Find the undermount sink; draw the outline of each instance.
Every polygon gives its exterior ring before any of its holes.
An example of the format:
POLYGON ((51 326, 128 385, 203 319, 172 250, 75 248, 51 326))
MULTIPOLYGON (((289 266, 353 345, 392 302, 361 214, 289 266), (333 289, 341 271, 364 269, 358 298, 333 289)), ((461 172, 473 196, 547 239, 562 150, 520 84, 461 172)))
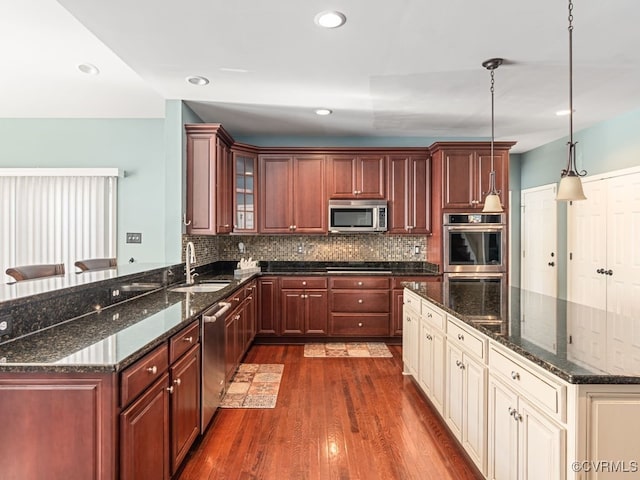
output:
POLYGON ((193 293, 214 292, 222 289, 229 285, 230 282, 224 281, 225 282, 205 283, 201 283, 189 285, 182 285, 170 288, 169 290, 173 292, 193 293))

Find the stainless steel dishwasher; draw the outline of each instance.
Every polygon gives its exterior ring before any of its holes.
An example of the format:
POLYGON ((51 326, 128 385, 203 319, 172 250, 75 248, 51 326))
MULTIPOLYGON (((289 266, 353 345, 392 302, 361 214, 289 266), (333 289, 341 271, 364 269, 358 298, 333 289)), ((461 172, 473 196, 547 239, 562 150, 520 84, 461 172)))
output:
POLYGON ((217 409, 225 392, 225 318, 232 304, 225 302, 219 302, 203 314, 201 331, 202 351, 202 371, 201 376, 202 380, 201 389, 202 394, 201 409, 201 432, 205 431, 217 409))

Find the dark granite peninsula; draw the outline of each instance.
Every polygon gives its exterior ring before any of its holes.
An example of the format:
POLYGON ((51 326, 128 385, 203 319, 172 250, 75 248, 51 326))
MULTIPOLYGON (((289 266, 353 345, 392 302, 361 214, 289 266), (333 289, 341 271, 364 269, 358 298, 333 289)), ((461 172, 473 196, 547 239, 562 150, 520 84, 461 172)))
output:
POLYGON ((637 361, 640 345, 634 335, 639 319, 626 314, 617 314, 514 288, 499 292, 470 287, 462 295, 449 293, 446 283, 405 282, 403 345, 404 373, 413 378, 483 474, 488 478, 528 478, 583 479, 584 466, 604 461, 618 462, 610 478, 624 478, 640 457, 640 445, 634 439, 640 426, 640 365, 637 361), (485 311, 504 312, 500 318, 487 321, 485 311))

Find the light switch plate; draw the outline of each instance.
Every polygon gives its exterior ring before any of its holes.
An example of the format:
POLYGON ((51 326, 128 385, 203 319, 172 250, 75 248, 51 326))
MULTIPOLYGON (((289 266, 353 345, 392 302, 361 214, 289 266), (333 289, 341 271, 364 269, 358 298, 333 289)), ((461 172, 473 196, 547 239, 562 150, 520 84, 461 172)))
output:
POLYGON ((127 232, 126 235, 126 243, 138 243, 138 244, 142 243, 142 234, 140 233, 135 233, 127 232))

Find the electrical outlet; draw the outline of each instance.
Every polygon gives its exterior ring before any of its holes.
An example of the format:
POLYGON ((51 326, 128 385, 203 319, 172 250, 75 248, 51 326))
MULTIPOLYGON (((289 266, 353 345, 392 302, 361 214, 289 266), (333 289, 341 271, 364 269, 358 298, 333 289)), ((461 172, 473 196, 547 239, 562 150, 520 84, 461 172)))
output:
POLYGON ((298 254, 302 254, 304 253, 304 249, 303 244, 298 244, 297 247, 297 252, 298 254))
POLYGON ((414 248, 414 254, 416 255, 420 255, 421 251, 420 247, 419 245, 415 245, 414 248))
POLYGON ((134 243, 141 244, 142 242, 142 234, 140 233, 135 233, 127 232, 126 235, 126 243, 134 243))
POLYGON ((117 288, 112 288, 111 291, 111 296, 112 298, 116 298, 120 296, 120 290, 117 288))
POLYGON ((5 335, 9 335, 12 333, 13 327, 13 320, 11 316, 7 315, 5 316, 0 317, 0 337, 5 335))

